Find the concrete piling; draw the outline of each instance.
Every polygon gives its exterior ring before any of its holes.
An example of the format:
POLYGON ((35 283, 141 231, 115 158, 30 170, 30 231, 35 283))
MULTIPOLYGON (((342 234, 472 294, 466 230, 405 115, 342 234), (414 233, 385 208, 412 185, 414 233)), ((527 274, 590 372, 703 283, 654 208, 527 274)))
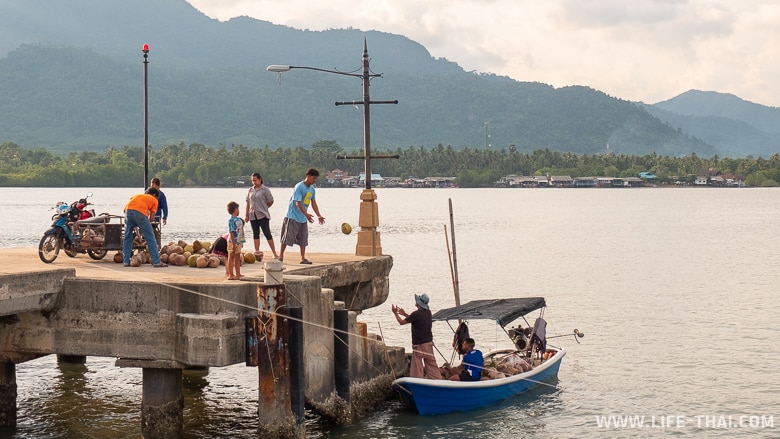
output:
POLYGON ((257 288, 260 326, 262 333, 258 342, 258 360, 259 380, 258 433, 260 437, 289 438, 303 438, 305 430, 296 421, 292 411, 289 354, 289 333, 284 285, 262 285, 257 288))
POLYGON ((16 365, 12 362, 0 362, 0 427, 15 427, 17 419, 17 394, 16 371, 16 365))
POLYGON ((291 406, 293 414, 299 426, 303 426, 305 419, 305 380, 304 357, 303 324, 303 312, 302 307, 290 307, 286 309, 290 318, 288 323, 290 334, 289 354, 290 358, 290 376, 291 406))
POLYGON ((349 364, 350 360, 349 347, 349 310, 340 309, 333 311, 334 315, 334 368, 335 388, 338 396, 348 403, 350 398, 350 381, 349 364))
POLYGON ((183 425, 183 411, 184 405, 183 396, 182 369, 178 368, 165 369, 153 368, 143 368, 142 409, 142 437, 147 438, 177 438, 181 437, 183 425))
POLYGON ((87 356, 81 355, 70 355, 58 354, 57 357, 57 363, 78 364, 85 364, 87 356))

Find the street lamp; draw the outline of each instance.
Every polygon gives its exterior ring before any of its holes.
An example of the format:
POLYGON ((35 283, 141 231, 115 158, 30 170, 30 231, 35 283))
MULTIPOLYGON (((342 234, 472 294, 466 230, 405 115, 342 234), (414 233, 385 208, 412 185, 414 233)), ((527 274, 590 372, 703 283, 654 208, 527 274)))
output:
POLYGON ((142 188, 145 189, 149 181, 148 174, 148 147, 149 143, 148 138, 149 133, 148 126, 148 62, 149 44, 143 44, 142 49, 143 54, 144 86, 144 172, 142 188))
POLYGON ((364 38, 364 48, 362 58, 362 73, 358 74, 312 67, 281 65, 269 65, 266 70, 280 74, 295 69, 311 70, 361 78, 362 82, 363 97, 362 101, 335 102, 335 106, 346 105, 363 105, 364 119, 364 156, 337 156, 338 159, 364 159, 365 187, 360 197, 362 201, 360 205, 359 225, 361 229, 358 233, 358 240, 356 248, 356 255, 367 256, 376 256, 382 254, 380 238, 380 233, 376 230, 379 224, 378 207, 376 200, 376 194, 371 186, 372 175, 371 170, 371 159, 382 158, 398 158, 398 155, 390 156, 371 156, 370 129, 370 104, 397 104, 398 100, 388 101, 371 101, 369 93, 370 79, 383 76, 370 72, 367 44, 364 38))

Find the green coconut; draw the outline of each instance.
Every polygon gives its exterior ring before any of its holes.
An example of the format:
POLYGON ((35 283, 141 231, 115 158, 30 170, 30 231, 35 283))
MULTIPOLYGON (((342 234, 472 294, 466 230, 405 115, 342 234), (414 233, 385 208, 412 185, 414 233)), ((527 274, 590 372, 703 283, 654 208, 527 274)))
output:
POLYGON ((197 265, 197 259, 201 256, 199 255, 191 255, 187 260, 187 265, 191 267, 196 267, 197 265))

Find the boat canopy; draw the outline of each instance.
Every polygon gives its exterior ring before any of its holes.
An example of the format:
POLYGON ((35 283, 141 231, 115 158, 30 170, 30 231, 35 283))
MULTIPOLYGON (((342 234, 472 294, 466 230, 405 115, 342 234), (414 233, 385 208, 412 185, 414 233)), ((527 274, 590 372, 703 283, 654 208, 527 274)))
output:
POLYGON ((471 301, 462 305, 450 308, 440 310, 432 316, 433 321, 452 320, 487 319, 496 321, 499 325, 503 327, 520 317, 546 306, 544 297, 530 297, 526 298, 492 299, 471 301))

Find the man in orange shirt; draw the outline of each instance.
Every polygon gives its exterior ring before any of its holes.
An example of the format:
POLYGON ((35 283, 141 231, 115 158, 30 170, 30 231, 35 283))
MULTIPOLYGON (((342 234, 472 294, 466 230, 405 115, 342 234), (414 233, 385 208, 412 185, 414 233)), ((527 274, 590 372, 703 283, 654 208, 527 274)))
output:
POLYGON ((144 194, 133 195, 125 207, 125 224, 123 246, 123 258, 124 266, 130 266, 130 260, 133 250, 133 230, 137 227, 140 231, 146 242, 152 261, 154 267, 165 267, 168 265, 161 262, 158 246, 151 223, 150 219, 153 219, 158 207, 159 190, 151 186, 144 194))

